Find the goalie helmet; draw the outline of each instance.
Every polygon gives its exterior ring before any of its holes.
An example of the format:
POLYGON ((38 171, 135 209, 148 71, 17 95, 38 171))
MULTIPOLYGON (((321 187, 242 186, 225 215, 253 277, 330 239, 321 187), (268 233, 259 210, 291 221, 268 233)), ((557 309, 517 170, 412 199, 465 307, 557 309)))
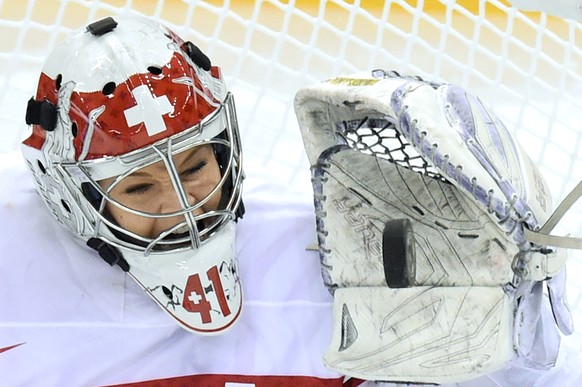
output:
MULTIPOLYGON (((203 334, 220 333, 232 325, 241 313, 242 299, 234 242, 236 221, 244 212, 241 200, 242 181, 241 148, 233 97, 227 90, 219 67, 212 66, 209 60, 193 43, 184 41, 165 26, 141 17, 109 17, 91 24, 85 29, 75 32, 50 54, 40 76, 36 96, 29 101, 26 116, 27 124, 32 125, 32 135, 23 142, 22 150, 39 192, 54 218, 98 253, 108 264, 120 266, 167 312, 186 330, 203 334), (146 175, 153 167, 171 192, 172 205, 137 206, 114 195, 115 189, 139 174, 146 175), (219 171, 211 186, 201 190, 197 179, 191 177, 209 162, 216 164, 219 171), (133 217, 142 223, 164 225, 164 229, 145 235, 126 226, 119 220, 133 217), (206 149, 208 157, 192 165, 189 160, 199 158, 199 149, 206 149), (209 203, 213 200, 219 202, 211 209, 209 203)), ((133 188, 138 193, 157 183, 155 179, 133 188)), ((163 203, 160 194, 155 191, 146 203, 163 203)))
POLYGON ((422 383, 447 383, 465 381, 496 370, 512 361, 521 361, 535 368, 551 368, 557 355, 557 348, 543 348, 544 333, 559 342, 557 329, 544 323, 540 314, 543 281, 547 280, 556 324, 565 334, 572 331, 572 322, 564 300, 564 256, 560 250, 530 242, 526 236, 536 232, 551 214, 550 192, 541 174, 500 120, 478 100, 457 86, 378 70, 369 74, 341 77, 299 90, 295 98, 295 109, 312 171, 317 238, 324 282, 334 296, 333 340, 323 360, 330 369, 362 379, 422 383))

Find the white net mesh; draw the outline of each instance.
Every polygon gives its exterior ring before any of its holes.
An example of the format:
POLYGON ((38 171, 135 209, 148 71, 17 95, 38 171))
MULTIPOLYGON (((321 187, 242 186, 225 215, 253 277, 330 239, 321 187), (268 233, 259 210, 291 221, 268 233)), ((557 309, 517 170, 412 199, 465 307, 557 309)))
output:
MULTIPOLYGON (((26 102, 33 95, 44 58, 69 31, 105 16, 137 12, 160 19, 185 38, 194 41, 223 69, 237 102, 247 167, 258 164, 268 167, 276 178, 295 187, 309 184, 309 172, 292 106, 293 95, 299 87, 341 74, 382 68, 455 83, 478 95, 495 111, 515 134, 548 181, 557 202, 582 178, 582 161, 578 151, 582 145, 582 123, 577 117, 582 108, 582 99, 578 97, 582 88, 582 27, 579 23, 537 13, 523 13, 500 0, 324 0, 317 2, 305 0, 210 1, 150 0, 110 0, 98 1, 76 0, 0 0, 0 82, 2 89, 0 96, 0 153, 16 150, 29 131, 23 123, 26 102)), ((582 349, 582 285, 575 283, 576 274, 582 273, 581 255, 571 254, 569 295, 578 329, 576 340, 582 349)), ((582 235, 581 204, 562 223, 556 232, 582 235)))

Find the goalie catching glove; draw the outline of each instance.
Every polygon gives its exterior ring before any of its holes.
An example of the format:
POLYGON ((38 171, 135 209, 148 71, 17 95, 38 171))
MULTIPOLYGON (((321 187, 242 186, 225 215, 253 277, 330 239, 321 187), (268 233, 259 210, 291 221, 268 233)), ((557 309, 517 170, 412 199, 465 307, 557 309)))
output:
POLYGON ((559 348, 545 345, 544 338, 559 344, 559 332, 541 314, 544 281, 548 285, 555 322, 564 334, 572 333, 572 321, 565 303, 565 259, 560 250, 528 241, 527 235, 533 235, 549 217, 551 209, 550 192, 540 173, 500 120, 477 99, 456 86, 375 70, 371 75, 337 78, 299 91, 295 99, 295 108, 312 171, 318 245, 324 282, 334 295, 334 331, 331 345, 323 360, 328 367, 347 375, 370 380, 439 383, 459 382, 495 371, 513 360, 538 369, 552 368, 559 348))

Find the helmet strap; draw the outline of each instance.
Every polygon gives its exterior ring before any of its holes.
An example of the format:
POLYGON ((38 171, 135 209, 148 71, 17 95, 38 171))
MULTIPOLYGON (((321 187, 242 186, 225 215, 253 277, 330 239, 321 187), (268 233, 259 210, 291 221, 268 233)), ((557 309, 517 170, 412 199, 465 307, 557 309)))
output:
POLYGON ((87 242, 88 246, 96 250, 101 258, 109 264, 110 266, 119 265, 121 269, 125 272, 129 271, 130 267, 126 260, 123 257, 121 253, 118 249, 102 240, 98 238, 90 238, 87 242))

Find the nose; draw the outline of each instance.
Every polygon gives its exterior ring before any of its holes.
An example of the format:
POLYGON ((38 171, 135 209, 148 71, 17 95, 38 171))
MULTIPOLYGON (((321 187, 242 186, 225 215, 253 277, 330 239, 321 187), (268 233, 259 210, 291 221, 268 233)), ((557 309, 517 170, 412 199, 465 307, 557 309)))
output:
MULTIPOLYGON (((172 187, 168 187, 160 193, 158 198, 159 204, 159 214, 166 214, 183 211, 185 207, 189 207, 195 205, 197 201, 196 197, 191 192, 185 191, 182 198, 179 197, 180 194, 172 187)), ((184 215, 176 215, 176 216, 158 219, 158 227, 161 229, 167 229, 185 221, 186 219, 184 215)), ((195 216, 203 214, 203 209, 199 207, 190 212, 195 216)))

